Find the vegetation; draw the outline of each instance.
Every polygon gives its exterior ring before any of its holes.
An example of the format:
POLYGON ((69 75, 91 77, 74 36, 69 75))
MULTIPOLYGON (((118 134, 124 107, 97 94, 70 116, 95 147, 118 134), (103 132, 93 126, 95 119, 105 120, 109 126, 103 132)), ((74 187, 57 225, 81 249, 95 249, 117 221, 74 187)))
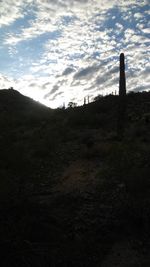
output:
POLYGON ((14 90, 0 90, 0 214, 0 241, 1 251, 0 266, 4 267, 29 266, 86 266, 112 266, 150 266, 149 248, 150 238, 149 234, 150 210, 150 167, 149 163, 150 153, 150 92, 134 93, 126 94, 126 122, 124 126, 124 133, 121 140, 118 135, 118 106, 119 96, 111 95, 104 97, 99 97, 92 103, 78 107, 72 106, 67 108, 52 110, 20 94, 14 90))

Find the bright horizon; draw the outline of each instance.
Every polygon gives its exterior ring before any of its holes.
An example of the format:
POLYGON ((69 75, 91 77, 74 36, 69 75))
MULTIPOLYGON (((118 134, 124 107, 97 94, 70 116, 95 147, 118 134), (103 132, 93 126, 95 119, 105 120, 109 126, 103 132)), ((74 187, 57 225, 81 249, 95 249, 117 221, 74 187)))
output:
POLYGON ((149 72, 150 68, 150 41, 149 37, 150 31, 150 12, 148 0, 129 0, 125 1, 119 0, 100 1, 92 0, 35 0, 2 0, 0 3, 0 70, 0 89, 12 87, 21 93, 30 97, 50 107, 55 108, 72 101, 82 105, 84 97, 89 95, 90 99, 99 94, 105 94, 118 91, 119 83, 119 56, 122 51, 125 55, 127 84, 127 90, 140 91, 149 90, 150 86, 149 72))

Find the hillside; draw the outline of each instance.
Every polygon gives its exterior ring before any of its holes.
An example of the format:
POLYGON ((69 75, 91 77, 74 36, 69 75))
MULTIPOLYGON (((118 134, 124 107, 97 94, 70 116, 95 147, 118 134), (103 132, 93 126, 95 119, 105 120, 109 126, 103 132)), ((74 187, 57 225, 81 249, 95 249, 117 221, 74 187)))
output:
POLYGON ((52 110, 12 90, 0 90, 0 210, 1 214, 0 225, 1 266, 59 266, 64 267, 79 266, 109 267, 150 266, 150 163, 150 92, 136 93, 127 94, 127 107, 124 125, 124 136, 120 139, 117 132, 118 110, 119 97, 111 95, 104 97, 99 97, 97 101, 80 107, 73 108, 52 110))

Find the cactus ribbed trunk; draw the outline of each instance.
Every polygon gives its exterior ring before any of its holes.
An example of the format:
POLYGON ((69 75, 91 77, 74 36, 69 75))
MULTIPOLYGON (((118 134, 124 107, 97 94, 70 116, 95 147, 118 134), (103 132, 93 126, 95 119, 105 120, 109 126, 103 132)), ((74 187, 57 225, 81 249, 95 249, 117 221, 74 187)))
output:
POLYGON ((125 69, 124 54, 125 53, 121 53, 120 56, 120 73, 119 88, 119 96, 125 96, 126 94, 126 84, 125 69))
POLYGON ((118 112, 118 128, 117 130, 118 134, 118 138, 121 139, 123 138, 124 134, 126 111, 126 85, 125 68, 125 62, 124 55, 122 52, 120 55, 120 71, 119 88, 119 95, 118 112))

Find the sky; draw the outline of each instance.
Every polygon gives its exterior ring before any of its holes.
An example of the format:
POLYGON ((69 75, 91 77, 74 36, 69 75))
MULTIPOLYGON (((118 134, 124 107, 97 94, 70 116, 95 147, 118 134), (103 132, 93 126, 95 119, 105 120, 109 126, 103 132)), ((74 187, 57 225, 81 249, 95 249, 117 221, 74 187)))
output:
POLYGON ((119 78, 119 56, 122 51, 125 55, 127 86, 127 91, 141 91, 150 89, 150 45, 150 0, 53 0, 0 0, 0 89, 12 87, 22 93, 52 108, 61 107, 65 102, 65 106, 71 101, 75 102, 79 105, 83 104, 83 98, 89 96, 91 101, 96 96, 100 94, 105 95, 116 91, 118 94, 119 78))

